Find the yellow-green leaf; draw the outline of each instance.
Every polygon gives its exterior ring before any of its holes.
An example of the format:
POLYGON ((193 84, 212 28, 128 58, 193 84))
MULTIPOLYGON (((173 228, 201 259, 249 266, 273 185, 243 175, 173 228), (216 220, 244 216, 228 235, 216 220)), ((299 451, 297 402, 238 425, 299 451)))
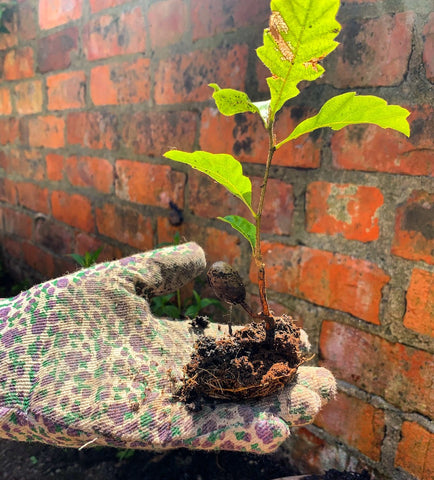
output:
POLYGON ((236 230, 244 236, 249 242, 253 251, 255 250, 256 240, 256 226, 244 218, 240 216, 234 215, 230 215, 223 217, 218 217, 218 219, 228 223, 236 230))

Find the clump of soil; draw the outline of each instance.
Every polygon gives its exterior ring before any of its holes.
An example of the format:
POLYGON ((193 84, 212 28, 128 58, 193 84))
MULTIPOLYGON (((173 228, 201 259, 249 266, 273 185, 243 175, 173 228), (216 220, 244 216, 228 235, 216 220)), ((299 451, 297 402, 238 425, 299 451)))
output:
POLYGON ((184 383, 179 398, 188 403, 193 402, 202 397, 207 397, 215 399, 238 400, 263 397, 274 393, 292 380, 300 364, 305 360, 300 348, 300 328, 295 325, 291 317, 285 315, 275 318, 274 339, 266 336, 265 322, 257 323, 251 323, 237 332, 233 335, 217 339, 204 335, 197 341, 190 361, 184 368, 185 376, 184 383))

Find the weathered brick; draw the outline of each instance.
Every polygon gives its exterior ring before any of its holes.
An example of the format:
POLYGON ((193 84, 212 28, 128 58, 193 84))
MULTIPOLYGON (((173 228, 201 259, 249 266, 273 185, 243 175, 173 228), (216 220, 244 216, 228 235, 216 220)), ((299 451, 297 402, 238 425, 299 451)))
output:
POLYGON ((416 478, 420 480, 431 480, 434 476, 434 434, 430 432, 415 422, 408 421, 404 421, 402 425, 401 434, 401 439, 398 445, 395 461, 395 466, 403 469, 408 472, 416 478))
MULTIPOLYGON (((371 323, 380 324, 379 311, 383 288, 390 278, 383 270, 373 263, 345 255, 304 247, 293 247, 277 243, 263 242, 262 246, 264 261, 267 266, 267 277, 268 287, 274 291, 293 295, 319 305, 346 312, 371 323)), ((252 263, 250 274, 251 281, 257 283, 257 267, 252 263)))
POLYGON ((321 181, 309 183, 306 194, 306 227, 308 232, 332 235, 341 234, 347 239, 368 242, 379 238, 378 211, 384 202, 384 198, 379 188, 349 184, 337 184, 321 181))
POLYGON ((6 87, 2 88, 0 88, 0 115, 10 115, 12 112, 12 106, 10 89, 6 87))
POLYGON ((324 429, 330 434, 354 448, 375 461, 379 461, 381 456, 381 448, 385 430, 385 419, 384 412, 357 398, 348 395, 340 391, 337 396, 323 408, 315 419, 315 424, 324 429))
MULTIPOLYGON (((210 108, 203 111, 200 129, 200 144, 202 149, 215 153, 230 153, 242 162, 265 164, 268 153, 268 135, 259 116, 251 114, 240 114, 230 117, 223 116, 214 108, 210 108), (214 134, 219 131, 219 135, 214 134)), ((320 166, 320 140, 311 136, 304 136, 292 142, 289 142, 277 150, 273 158, 273 165, 306 168, 315 168, 320 166)), ((299 108, 283 109, 276 122, 275 131, 279 141, 283 140, 294 129, 300 118, 307 115, 299 108)))
POLYGON ((99 234, 115 239, 120 242, 134 247, 140 250, 147 250, 152 248, 153 244, 153 228, 150 218, 146 218, 138 211, 130 207, 111 204, 106 204, 101 208, 96 208, 96 221, 99 234))
POLYGON ((94 60, 123 54, 144 52, 146 48, 145 19, 140 6, 128 11, 122 12, 121 14, 105 15, 93 19, 83 28, 83 48, 88 60, 94 60))
POLYGON ((70 228, 50 218, 35 221, 35 229, 34 240, 36 244, 45 248, 58 255, 65 255, 74 252, 74 236, 70 228))
POLYGON ((1 163, 7 172, 20 172, 21 176, 37 181, 45 179, 45 171, 44 164, 41 153, 35 150, 22 150, 24 149, 16 150, 14 149, 4 154, 1 163))
POLYGON ((52 181, 61 181, 64 177, 64 156, 57 154, 51 153, 46 155, 46 168, 47 178, 52 181))
POLYGON ((36 10, 34 6, 30 4, 28 5, 21 3, 18 10, 18 26, 19 24, 18 35, 20 40, 24 41, 33 40, 37 35, 38 26, 36 10))
POLYGON ((390 130, 385 130, 373 125, 360 125, 347 127, 333 135, 331 144, 334 166, 338 168, 412 175, 434 175, 434 164, 432 160, 434 153, 434 109, 426 104, 411 109, 410 121, 411 135, 409 139, 397 132, 390 130))
POLYGON ((232 0, 224 0, 217 2, 210 0, 193 0, 191 7, 192 29, 193 40, 235 30, 237 28, 253 25, 263 25, 265 28, 270 12, 270 2, 267 0, 247 0, 240 2, 235 2, 232 0))
POLYGON ((4 229, 7 234, 14 235, 22 238, 27 239, 31 238, 32 232, 33 218, 29 215, 25 213, 7 208, 3 208, 3 221, 4 229))
POLYGON ((320 338, 320 353, 324 360, 323 364, 332 371, 337 378, 349 382, 366 391, 380 396, 405 412, 417 412, 430 416, 434 413, 434 405, 431 385, 434 372, 434 366, 431 354, 399 343, 392 343, 378 336, 360 330, 351 326, 345 325, 330 321, 323 321, 320 338))
POLYGON ((425 67, 426 75, 427 79, 432 83, 434 83, 434 12, 428 16, 428 21, 423 30, 423 34, 425 38, 423 55, 423 59, 425 67))
POLYGON ((181 103, 207 100, 211 96, 210 88, 206 85, 211 82, 218 83, 221 87, 230 86, 231 88, 244 90, 247 65, 248 49, 246 45, 237 45, 230 47, 224 47, 211 50, 203 50, 191 52, 181 55, 173 55, 169 58, 160 61, 156 71, 155 102, 159 104, 181 103))
POLYGON ((99 257, 98 258, 98 262, 109 261, 123 257, 122 251, 118 248, 112 245, 106 243, 102 243, 100 238, 96 237, 97 236, 86 234, 88 233, 79 232, 75 238, 75 252, 83 256, 87 252, 93 252, 102 246, 103 247, 99 257))
POLYGON ((48 102, 47 106, 48 110, 60 110, 84 107, 85 103, 86 76, 84 71, 76 71, 74 72, 66 72, 49 76, 46 78, 47 86, 47 90, 48 102))
POLYGON ((68 0, 39 0, 39 25, 42 30, 50 29, 80 18, 82 14, 82 10, 83 0, 76 0, 72 1, 68 0))
POLYGON ((58 148, 65 146, 65 123, 64 118, 52 116, 40 116, 38 117, 26 118, 24 123, 22 121, 21 135, 21 139, 23 143, 33 147, 58 148))
POLYGON ((78 46, 78 31, 77 27, 70 27, 43 38, 38 41, 38 71, 42 73, 64 69, 70 66, 72 61, 73 55, 77 52, 78 46))
POLYGON ((66 177, 72 185, 82 187, 88 187, 104 193, 110 193, 114 184, 114 169, 112 164, 107 160, 103 158, 84 156, 71 156, 64 161, 66 177))
POLYGON ((433 234, 434 222, 434 195, 427 192, 415 190, 406 201, 399 205, 396 211, 395 232, 391 250, 393 254, 404 258, 417 261, 421 260, 434 265, 434 238, 433 234))
POLYGON ((67 142, 72 145, 77 144, 93 149, 104 149, 115 150, 119 148, 118 120, 116 116, 108 112, 102 111, 93 111, 91 112, 74 112, 69 114, 67 118, 67 142))
POLYGON ((120 122, 123 126, 122 133, 122 140, 125 145, 130 148, 137 154, 144 154, 151 157, 160 156, 170 149, 175 147, 180 150, 192 151, 194 145, 198 121, 196 112, 137 112, 133 114, 128 113, 122 117, 120 122))
POLYGON ((116 163, 116 195, 120 198, 131 202, 168 208, 170 201, 174 202, 179 208, 183 208, 184 199, 185 174, 174 171, 171 167, 162 165, 156 165, 128 160, 118 160, 116 163))
MULTIPOLYGON (((14 182, 6 178, 0 178, 0 200, 9 204, 13 205, 17 203, 17 190, 14 182)), ((1 157, 1 152, 0 156, 1 157)))
POLYGON ((151 5, 148 12, 148 22, 149 26, 151 43, 153 48, 161 47, 172 44, 180 40, 188 24, 188 15, 186 2, 182 0, 165 0, 151 5))
POLYGON ((24 259, 26 263, 35 270, 39 272, 46 278, 53 278, 55 275, 55 266, 53 256, 37 246, 27 242, 24 242, 22 246, 21 253, 22 251, 21 258, 24 253, 24 259))
POLYGON ((60 221, 77 228, 86 232, 90 232, 94 231, 94 224, 95 224, 91 201, 88 198, 78 194, 68 194, 62 191, 53 191, 51 195, 51 204, 53 217, 60 221))
POLYGON ((169 220, 169 211, 167 216, 158 216, 157 221, 157 235, 158 239, 157 244, 166 243, 173 243, 175 235, 180 235, 181 238, 186 241, 187 238, 192 239, 188 234, 186 237, 186 223, 184 222, 180 225, 173 226, 169 220))
POLYGON ((5 80, 17 80, 34 76, 34 53, 32 47, 26 46, 19 49, 13 49, 8 51, 5 56, 3 66, 3 75, 5 80))
POLYGON ((408 289, 406 295, 406 312, 404 318, 404 326, 417 332, 425 335, 434 336, 434 274, 428 271, 416 268, 413 271, 408 289))
POLYGON ((95 105, 112 105, 132 103, 141 103, 150 99, 150 59, 140 58, 134 61, 123 62, 106 65, 101 65, 92 69, 90 80, 90 92, 92 100, 95 105))
POLYGON ((36 212, 48 214, 49 213, 48 198, 48 191, 47 189, 36 184, 31 183, 27 182, 20 182, 16 184, 18 196, 18 204, 36 212))
POLYGON ((43 103, 42 80, 31 80, 29 81, 21 82, 14 87, 15 107, 18 114, 32 114, 41 112, 43 103))
POLYGON ((91 11, 94 13, 104 9, 112 7, 126 3, 130 1, 131 0, 90 0, 91 11))
POLYGON ((412 34, 415 16, 411 11, 402 13, 388 14, 372 19, 354 19, 343 25, 341 41, 344 47, 328 58, 325 66, 326 70, 324 81, 332 84, 338 88, 384 86, 397 85, 402 82, 407 72, 409 58, 412 50, 412 34))
MULTIPOLYGON (((192 170, 189 174, 189 204, 193 214, 203 217, 210 218, 232 214, 243 216, 253 222, 251 215, 246 206, 237 198, 229 193, 223 186, 192 170)), ((262 219, 262 232, 289 235, 291 231, 292 216, 294 208, 292 186, 277 179, 269 179, 262 219)), ((259 192, 263 179, 259 177, 251 177, 253 193, 252 207, 255 211, 259 200, 259 192)))
POLYGON ((9 144, 13 144, 19 136, 19 122, 17 118, 13 117, 7 118, 0 118, 0 144, 3 145, 9 144))

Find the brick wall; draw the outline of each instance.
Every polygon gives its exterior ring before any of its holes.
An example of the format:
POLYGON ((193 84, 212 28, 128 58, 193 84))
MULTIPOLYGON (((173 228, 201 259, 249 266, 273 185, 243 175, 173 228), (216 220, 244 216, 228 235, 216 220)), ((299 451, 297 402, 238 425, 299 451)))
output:
MULTIPOLYGON (((256 58, 254 49, 260 45, 270 3, 266 0, 21 0, 8 34, 0 34, 0 217, 1 249, 11 268, 33 278, 53 277, 74 268, 67 253, 91 251, 103 244, 103 258, 114 258, 170 240, 176 232, 203 245, 210 261, 222 259, 235 264, 249 283, 250 298, 255 301, 255 274, 250 269, 248 245, 214 216, 244 212, 239 203, 216 184, 178 164, 167 162, 160 155, 171 147, 232 153, 243 162, 257 192, 268 141, 258 118, 248 114, 229 118, 216 114, 207 83, 246 90, 253 99, 266 99, 265 71, 256 58), (171 201, 183 210, 185 222, 177 227, 170 224, 171 201)), ((320 363, 329 367, 339 380, 340 391, 337 399, 326 407, 313 426, 299 429, 285 447, 289 458, 304 471, 366 466, 381 479, 433 478, 433 379, 434 149, 434 18, 430 0, 411 2, 347 0, 338 14, 344 29, 338 38, 343 43, 325 63, 326 76, 303 92, 279 117, 276 133, 282 135, 332 95, 352 89, 365 94, 372 93, 411 109, 411 138, 365 125, 334 132, 324 131, 305 136, 279 150, 271 174, 268 208, 264 220, 264 251, 273 310, 295 310, 309 334, 320 363)))

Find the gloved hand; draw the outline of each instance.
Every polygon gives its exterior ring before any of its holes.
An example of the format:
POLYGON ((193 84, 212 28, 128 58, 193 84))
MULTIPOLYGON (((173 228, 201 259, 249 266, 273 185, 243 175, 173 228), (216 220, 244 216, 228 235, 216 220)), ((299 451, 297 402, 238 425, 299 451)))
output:
POLYGON ((183 365, 189 361, 196 338, 189 321, 154 318, 145 297, 173 292, 202 272, 205 266, 204 252, 195 243, 187 243, 100 264, 36 286, 13 298, 0 300, 0 437, 25 441, 37 441, 58 446, 73 447, 104 445, 126 448, 159 450, 180 447, 196 449, 223 449, 264 453, 273 451, 288 437, 290 427, 310 423, 320 408, 335 392, 334 377, 324 368, 300 367, 295 381, 277 394, 260 400, 237 404, 229 403, 205 404, 200 411, 193 412, 174 398, 173 393, 181 383, 183 365))

